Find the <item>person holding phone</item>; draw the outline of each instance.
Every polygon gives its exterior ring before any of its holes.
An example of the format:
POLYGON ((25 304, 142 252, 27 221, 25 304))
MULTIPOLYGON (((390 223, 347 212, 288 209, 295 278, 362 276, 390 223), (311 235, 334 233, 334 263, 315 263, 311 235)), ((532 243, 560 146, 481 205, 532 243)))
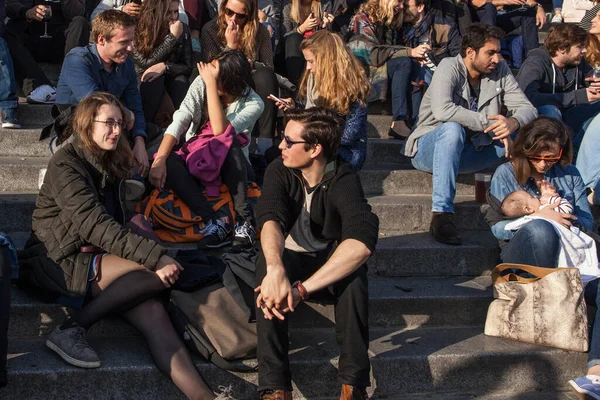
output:
POLYGON ((367 110, 366 99, 370 89, 370 84, 360 63, 345 45, 339 35, 326 30, 322 30, 303 40, 301 50, 306 61, 306 67, 300 83, 297 103, 292 98, 282 99, 272 98, 280 109, 285 111, 297 108, 311 108, 317 106, 327 108, 334 111, 345 119, 345 124, 338 151, 338 155, 345 162, 351 163, 354 170, 360 170, 366 158, 368 130, 367 121, 367 110), (338 77, 344 76, 343 80, 338 77))
POLYGON ((264 110, 258 121, 258 148, 270 148, 275 134, 277 110, 274 103, 267 99, 269 95, 278 93, 278 82, 274 70, 271 40, 268 29, 258 19, 258 5, 256 1, 248 0, 223 0, 220 4, 217 17, 204 25, 201 37, 201 48, 203 61, 208 62, 224 51, 229 49, 241 51, 250 62, 252 69, 252 76, 254 87, 264 104, 264 110))
POLYGON ((297 86, 305 66, 305 61, 300 48, 300 44, 304 38, 308 37, 318 30, 330 28, 334 18, 332 11, 333 6, 331 1, 327 0, 292 0, 283 9, 284 45, 284 54, 287 78, 297 86))
POLYGON ((133 156, 124 134, 128 113, 114 95, 96 91, 83 99, 76 108, 72 122, 73 140, 59 149, 50 161, 32 218, 32 232, 20 260, 21 268, 33 269, 37 285, 60 296, 56 299, 66 305, 78 307, 80 311, 55 328, 46 341, 46 345, 68 363, 81 368, 99 368, 101 360, 85 338, 86 331, 103 318, 114 313, 120 314, 145 337, 157 367, 189 398, 212 399, 216 397, 200 376, 184 344, 176 332, 163 305, 155 297, 175 284, 183 268, 179 263, 167 255, 167 249, 154 241, 135 234, 124 225, 128 222, 124 210, 122 191, 123 179, 128 178, 133 166, 133 156))
POLYGON ((136 72, 141 81, 140 90, 145 119, 149 122, 154 122, 165 92, 169 95, 175 108, 179 107, 185 96, 189 87, 189 80, 193 67, 191 34, 188 26, 179 20, 178 0, 145 0, 142 6, 135 33, 134 46, 132 57, 135 64, 136 72))

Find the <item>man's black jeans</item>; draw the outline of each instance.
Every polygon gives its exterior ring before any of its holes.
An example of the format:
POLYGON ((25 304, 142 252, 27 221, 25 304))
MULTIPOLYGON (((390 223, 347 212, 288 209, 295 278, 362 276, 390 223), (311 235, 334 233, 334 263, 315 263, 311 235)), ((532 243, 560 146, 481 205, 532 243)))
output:
MULTIPOLYGON (((326 289, 310 296, 316 298, 329 297, 334 299, 336 324, 336 339, 340 348, 338 380, 340 384, 347 384, 362 388, 369 387, 370 365, 368 354, 369 337, 368 322, 368 293, 367 268, 365 264, 349 276, 333 284, 333 296, 326 289)), ((288 318, 294 318, 293 314, 288 314, 284 321, 276 319, 266 320, 261 309, 257 309, 258 357, 259 369, 259 392, 267 389, 292 391, 291 376, 289 361, 288 318)), ((298 280, 305 280, 326 263, 330 251, 315 253, 299 253, 285 249, 282 257, 288 278, 292 283, 298 280)), ((266 274, 266 264, 264 255, 261 251, 256 262, 256 285, 260 285, 266 274)))

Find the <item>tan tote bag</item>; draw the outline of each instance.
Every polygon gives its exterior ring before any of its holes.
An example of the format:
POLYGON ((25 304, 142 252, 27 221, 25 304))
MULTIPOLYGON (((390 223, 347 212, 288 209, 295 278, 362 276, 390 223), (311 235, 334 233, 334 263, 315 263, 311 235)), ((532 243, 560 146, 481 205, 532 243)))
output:
POLYGON ((488 310, 485 328, 486 335, 568 350, 583 352, 588 351, 588 336, 587 313, 579 270, 575 268, 544 268, 518 264, 500 264, 492 271, 492 278, 494 298, 488 310), (501 276, 503 271, 517 269, 530 273, 535 278, 524 278, 514 273, 501 276))

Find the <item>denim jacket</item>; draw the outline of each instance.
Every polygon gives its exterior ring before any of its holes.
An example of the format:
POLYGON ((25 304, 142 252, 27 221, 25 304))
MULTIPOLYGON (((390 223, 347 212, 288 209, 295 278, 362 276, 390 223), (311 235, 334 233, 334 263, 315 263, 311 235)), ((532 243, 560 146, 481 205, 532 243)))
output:
MULTIPOLYGON (((593 227, 593 220, 587 199, 585 186, 579 172, 575 166, 571 164, 564 167, 556 164, 544 174, 544 178, 552 184, 556 189, 560 197, 569 201, 575 207, 573 212, 577 217, 577 224, 590 231, 593 227)), ((541 194, 533 178, 529 178, 522 188, 517 182, 513 165, 509 161, 496 169, 491 181, 490 194, 501 201, 512 192, 519 190, 524 190, 534 196, 539 198, 541 194)), ((492 232, 498 240, 510 240, 515 233, 504 229, 509 220, 498 222, 491 227, 492 232)))

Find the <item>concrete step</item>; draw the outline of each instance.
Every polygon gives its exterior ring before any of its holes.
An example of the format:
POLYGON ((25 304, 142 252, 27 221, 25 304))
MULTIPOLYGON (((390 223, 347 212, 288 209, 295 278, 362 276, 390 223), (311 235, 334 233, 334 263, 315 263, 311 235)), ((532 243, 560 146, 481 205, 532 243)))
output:
MULTIPOLYGON (((460 231, 463 242, 462 246, 454 246, 437 243, 428 232, 413 232, 381 231, 378 241, 376 251, 368 262, 369 268, 369 274, 373 277, 428 277, 473 276, 489 275, 491 271, 499 262, 499 249, 497 241, 489 231, 460 231)), ((29 232, 14 232, 10 234, 18 249, 22 249, 29 236, 29 232)), ((175 256, 177 248, 194 249, 196 244, 170 244, 171 254, 175 256)))
MULTIPOLYGON (((19 121, 23 128, 28 129, 40 129, 48 124, 52 123, 51 111, 52 105, 50 104, 27 104, 25 98, 19 98, 19 121)), ((7 130, 3 130, 4 133, 7 130)))
MULTIPOLYGON (((424 231, 428 230, 431 218, 431 195, 386 195, 382 196, 374 196, 367 198, 373 210, 379 217, 381 230, 424 231)), ((35 207, 36 193, 14 193, 6 192, 0 194, 0 231, 9 232, 25 232, 31 230, 31 216, 35 207)), ((472 196, 457 196, 455 200, 455 208, 456 214, 455 223, 460 230, 485 230, 489 229, 484 217, 487 206, 478 204, 474 201, 472 196)))
MULTIPOLYGON (((472 393, 486 395, 505 393, 508 387, 514 394, 567 389, 567 380, 585 373, 587 355, 484 336, 480 327, 468 328, 370 329, 370 349, 373 385, 370 390, 377 397, 425 393, 438 394, 451 393, 472 393)), ((8 386, 0 391, 4 400, 21 400, 47 398, 84 399, 179 399, 183 397, 165 376, 159 373, 152 361, 148 350, 140 337, 91 338, 90 343, 97 351, 103 363, 101 369, 83 370, 70 366, 44 347, 44 340, 39 338, 16 340, 9 342, 8 363, 8 386)), ((336 383, 338 352, 333 329, 315 329, 311 330, 292 330, 290 334, 290 357, 295 399, 334 398, 339 395, 339 387, 336 383)), ((197 361, 198 370, 212 387, 232 385, 235 397, 239 399, 256 398, 256 374, 232 374, 201 361, 197 361)), ((256 360, 247 360, 245 364, 256 365, 256 360)))
POLYGON ((47 167, 49 157, 29 157, 10 156, 6 157, 0 157, 0 192, 16 193, 23 192, 37 192, 40 169, 47 167))
MULTIPOLYGON (((396 162, 389 164, 365 165, 363 169, 359 173, 364 190, 367 195, 418 194, 428 194, 432 193, 432 175, 428 173, 416 170, 410 165, 396 162)), ((458 175, 456 186, 456 194, 474 196, 475 192, 474 183, 474 174, 458 175)))
MULTIPOLYGON (((490 276, 474 277, 463 277, 429 278, 370 278, 369 283, 369 320, 372 327, 392 327, 401 328, 427 326, 440 326, 483 325, 492 296, 491 289, 491 280, 490 276)), ((11 294, 11 317, 8 336, 12 338, 43 336, 49 334, 56 325, 61 323, 71 311, 62 305, 43 302, 29 292, 13 286, 11 294)), ((290 322, 294 328, 299 329, 332 327, 334 319, 334 305, 323 305, 310 302, 299 306, 290 322)), ((129 336, 137 333, 133 328, 118 318, 109 318, 103 320, 89 331, 90 337, 129 336)))
MULTIPOLYGON (((368 201, 372 208, 374 213, 378 215, 381 230, 392 230, 400 228, 404 231, 425 231, 429 229, 431 218, 431 208, 432 202, 431 195, 385 195, 369 197, 368 201)), ((489 230, 489 227, 485 220, 485 212, 489 206, 479 204, 475 202, 473 196, 457 196, 455 199, 455 217, 454 222, 459 230, 489 230)))
POLYGON ((403 146, 403 142, 398 140, 375 138, 369 138, 367 142, 367 154, 365 164, 367 165, 390 164, 394 164, 411 165, 410 158, 406 157, 400 153, 403 146))
POLYGON ((29 128, 16 130, 14 129, 0 129, 0 156, 33 157, 49 157, 51 154, 49 148, 49 140, 39 141, 41 127, 36 128, 29 128))

